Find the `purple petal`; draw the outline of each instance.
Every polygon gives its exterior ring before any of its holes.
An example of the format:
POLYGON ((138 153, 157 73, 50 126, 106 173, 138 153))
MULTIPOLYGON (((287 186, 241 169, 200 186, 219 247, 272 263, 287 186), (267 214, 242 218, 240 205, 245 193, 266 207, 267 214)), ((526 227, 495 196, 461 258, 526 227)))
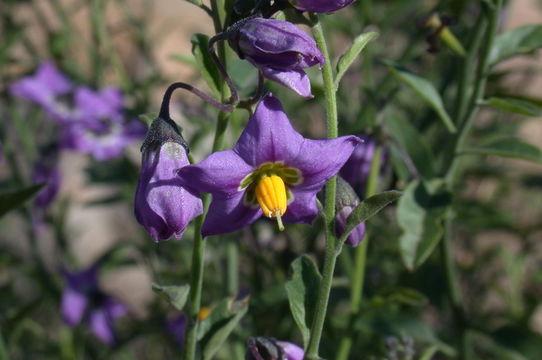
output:
POLYGON ((234 149, 213 153, 200 163, 181 168, 178 173, 183 184, 196 190, 224 196, 230 196, 238 193, 240 184, 243 178, 253 171, 254 167, 248 164, 241 154, 234 149))
POLYGON ((70 80, 62 73, 58 69, 53 62, 47 61, 42 63, 38 69, 36 75, 36 79, 47 86, 53 93, 58 94, 63 94, 68 92, 72 89, 72 84, 70 80))
POLYGON ((248 206, 243 203, 244 192, 240 192, 227 198, 219 195, 213 195, 213 200, 209 208, 209 211, 202 228, 202 235, 207 236, 221 234, 231 232, 239 229, 256 221, 262 214, 261 209, 248 206))
POLYGON ((338 10, 345 7, 350 4, 356 0, 290 0, 293 6, 299 10, 304 11, 308 11, 322 13, 330 12, 338 10))
POLYGON ((166 142, 161 146, 159 151, 146 151, 143 158, 141 176, 137 187, 135 199, 135 212, 138 222, 143 225, 155 241, 168 239, 173 236, 180 238, 189 222, 194 218, 202 214, 203 210, 201 199, 189 189, 182 186, 182 182, 176 175, 177 171, 189 163, 184 146, 174 142, 166 142))
POLYGON ((44 208, 48 207, 56 195, 60 187, 61 179, 60 169, 55 164, 44 164, 48 161, 42 159, 42 163, 37 163, 34 167, 32 179, 35 184, 46 183, 46 184, 35 198, 34 201, 37 207, 44 208))
MULTIPOLYGON (((365 223, 361 223, 353 230, 347 238, 346 241, 347 244, 354 247, 358 246, 363 239, 365 235, 366 228, 365 227, 365 223)), ((336 215, 336 228, 337 236, 341 236, 344 231, 346 224, 346 220, 353 210, 354 209, 348 206, 339 211, 336 215)))
POLYGON ((316 191, 296 191, 294 187, 292 190, 292 194, 294 198, 292 202, 288 205, 287 210, 283 217, 284 222, 289 223, 301 223, 308 224, 312 222, 317 214, 318 210, 316 203, 316 191))
POLYGON ((84 294, 73 289, 68 287, 63 291, 61 303, 61 313, 64 320, 68 325, 73 326, 79 324, 86 310, 88 303, 88 298, 84 294))
POLYGON ((77 88, 75 95, 75 102, 78 114, 78 118, 91 118, 96 119, 108 117, 113 117, 121 113, 122 111, 123 100, 121 92, 117 89, 113 88, 107 88, 100 91, 94 91, 84 86, 77 88))
POLYGON ((365 143, 358 144, 351 156, 340 171, 340 175, 355 189, 358 194, 363 194, 365 190, 365 186, 369 175, 376 147, 376 143, 373 138, 366 136, 361 136, 365 143))
POLYGON ((184 344, 187 326, 186 320, 186 316, 184 314, 180 314, 180 315, 174 318, 167 321, 166 326, 167 331, 171 334, 179 346, 183 346, 184 344))
POLYGON ((289 342, 281 341, 277 341, 277 343, 282 349, 286 358, 285 360, 303 360, 305 354, 303 349, 295 344, 289 342))
POLYGON ((115 335, 113 327, 113 322, 111 318, 107 312, 103 309, 99 308, 92 311, 89 316, 89 323, 92 331, 100 340, 106 344, 112 346, 115 342, 115 335))
POLYGON ((294 130, 283 109, 279 101, 269 93, 259 103, 254 114, 250 119, 233 150, 249 164, 255 167, 257 167, 266 162, 283 161, 288 165, 288 160, 293 157, 297 156, 304 139, 299 133, 294 130))
POLYGON ((278 83, 292 90, 301 96, 305 98, 312 98, 311 88, 310 81, 306 73, 302 70, 281 70, 269 67, 262 67, 261 70, 264 76, 269 79, 278 83))
POLYGON ((128 311, 127 307, 116 299, 108 295, 103 306, 103 307, 108 315, 113 319, 115 319, 124 316, 128 311))

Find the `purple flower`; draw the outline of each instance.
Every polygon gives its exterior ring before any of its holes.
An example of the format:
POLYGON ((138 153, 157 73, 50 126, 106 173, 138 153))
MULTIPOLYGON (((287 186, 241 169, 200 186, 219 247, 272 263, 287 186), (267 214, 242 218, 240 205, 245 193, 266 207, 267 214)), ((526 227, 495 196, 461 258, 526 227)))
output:
MULTIPOLYGON (((355 192, 349 184, 339 176, 337 179, 336 214, 335 219, 336 229, 336 234, 339 238, 345 230, 347 218, 360 203, 359 199, 355 192)), ((354 247, 358 245, 363 239, 365 235, 365 223, 361 223, 350 233, 345 242, 347 244, 354 247)))
POLYGON ((118 89, 108 88, 98 91, 94 91, 85 87, 81 87, 76 90, 74 115, 71 121, 65 126, 62 141, 63 147, 86 154, 90 154, 99 161, 112 159, 121 156, 126 147, 144 136, 145 126, 137 120, 127 120, 123 108, 123 98, 121 93, 118 89))
POLYGON ((166 240, 173 236, 180 238, 189 222, 203 212, 203 206, 198 194, 187 188, 183 187, 180 180, 176 175, 178 169, 189 165, 185 141, 181 137, 175 124, 169 119, 156 118, 153 123, 142 147, 142 167, 135 197, 135 214, 138 221, 150 234, 155 241, 166 240))
POLYGON ((300 347, 292 343, 277 340, 272 338, 258 337, 254 338, 249 338, 247 346, 246 356, 246 360, 302 360, 304 357, 304 350, 300 347))
POLYGON ((47 208, 53 200, 58 192, 61 181, 61 175, 56 162, 51 162, 43 159, 34 165, 32 179, 34 184, 46 183, 34 200, 35 205, 40 208, 47 208))
POLYGON ((282 229, 282 219, 288 223, 310 223, 317 214, 316 196, 327 180, 335 175, 350 156, 360 139, 354 136, 349 136, 325 140, 314 140, 306 139, 293 129, 278 99, 268 93, 261 101, 233 149, 214 153, 199 164, 184 167, 179 172, 185 186, 191 186, 197 190, 213 194, 213 199, 202 230, 203 235, 214 235, 234 231, 252 223, 263 214, 268 217, 275 217, 282 229))
POLYGON ((87 323, 95 335, 102 341, 108 345, 113 345, 116 339, 114 327, 114 320, 124 315, 127 310, 125 306, 113 297, 104 293, 100 288, 98 284, 98 275, 99 267, 97 263, 86 269, 78 272, 73 272, 63 271, 65 282, 65 287, 62 296, 61 307, 61 311, 64 321, 71 326, 75 326, 83 321, 87 323))
POLYGON ((184 346, 185 339, 187 326, 186 316, 181 313, 181 314, 167 321, 166 326, 167 332, 173 337, 175 341, 180 347, 184 346))
POLYGON ((293 24, 286 21, 262 18, 252 18, 238 24, 230 35, 230 44, 240 57, 249 61, 260 70, 265 77, 291 89, 300 95, 307 98, 312 97, 309 77, 303 70, 317 64, 322 66, 325 61, 323 56, 313 39, 293 24))
POLYGON ((35 74, 31 76, 21 78, 10 86, 10 93, 15 96, 28 100, 40 106, 54 119, 61 122, 67 121, 72 115, 72 111, 62 99, 72 91, 73 86, 69 79, 57 69, 53 62, 47 61, 40 65, 35 74))
POLYGON ((365 141, 357 146, 351 156, 340 171, 340 175, 349 183, 360 196, 364 194, 366 185, 371 168, 371 166, 377 144, 373 138, 368 136, 360 136, 365 141))
POLYGON ((335 11, 345 7, 349 5, 356 0, 288 0, 296 9, 303 11, 307 11, 321 13, 325 13, 335 11))

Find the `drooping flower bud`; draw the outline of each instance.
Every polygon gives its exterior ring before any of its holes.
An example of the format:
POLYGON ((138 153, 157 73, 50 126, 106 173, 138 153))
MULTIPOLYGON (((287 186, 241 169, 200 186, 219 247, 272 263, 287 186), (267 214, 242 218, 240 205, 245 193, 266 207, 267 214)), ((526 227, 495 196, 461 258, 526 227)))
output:
POLYGON ((363 142, 357 145, 351 156, 340 171, 340 176, 351 185, 359 196, 363 197, 365 193, 365 189, 371 169, 373 159, 377 147, 377 143, 373 137, 365 135, 360 136, 363 140, 363 142))
MULTIPOLYGON (((337 179, 336 204, 336 230, 337 236, 341 236, 345 229, 347 219, 354 209, 360 204, 360 200, 351 186, 342 178, 338 175, 337 179)), ((361 223, 350 233, 345 242, 347 244, 354 247, 358 245, 363 240, 365 233, 365 223, 361 223)))
POLYGON ((345 7, 349 5, 356 0, 288 0, 296 9, 303 11, 308 11, 320 13, 325 13, 335 11, 345 7))
POLYGON ((255 17, 244 20, 235 25, 229 33, 229 43, 241 58, 247 60, 260 70, 265 77, 291 89, 300 95, 307 98, 312 97, 309 78, 303 69, 316 65, 323 66, 325 59, 312 38, 293 24, 289 22, 280 20, 255 17))
POLYGON ((189 221, 203 213, 203 206, 198 194, 182 186, 176 176, 177 171, 184 166, 189 165, 187 144, 180 134, 173 120, 160 118, 154 120, 142 147, 142 167, 135 197, 135 214, 138 221, 150 234, 155 241, 166 240, 173 236, 180 239, 189 221))
POLYGON ((304 352, 302 348, 292 343, 281 341, 277 341, 276 339, 263 337, 257 337, 255 338, 250 338, 249 337, 245 360, 302 360, 304 356, 304 352))

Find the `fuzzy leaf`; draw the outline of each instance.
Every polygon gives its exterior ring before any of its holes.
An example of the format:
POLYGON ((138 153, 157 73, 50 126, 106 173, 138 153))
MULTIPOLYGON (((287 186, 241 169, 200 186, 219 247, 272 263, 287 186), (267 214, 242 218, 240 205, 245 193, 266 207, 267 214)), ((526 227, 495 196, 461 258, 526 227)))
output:
POLYGON ((306 255, 302 255, 292 262, 290 269, 292 275, 291 279, 286 282, 285 286, 291 311, 294 319, 302 335, 305 346, 307 346, 310 336, 310 328, 312 321, 312 315, 316 306, 321 279, 321 276, 316 265, 312 259, 306 255))
POLYGON ((518 158, 535 162, 542 163, 542 151, 538 148, 530 144, 516 138, 510 138, 500 138, 493 140, 482 146, 469 148, 463 153, 470 154, 495 155, 505 157, 518 158))
POLYGON ((369 32, 361 34, 355 38, 351 46, 339 59, 337 66, 337 74, 335 78, 335 88, 338 89, 341 80, 345 73, 362 51, 369 42, 377 37, 379 33, 373 32, 369 32))
POLYGON ((489 63, 493 66, 511 57, 518 55, 531 53, 538 49, 542 48, 542 25, 527 25, 504 33, 496 38, 489 56, 489 63))
POLYGON ((0 195, 0 217, 4 215, 8 212, 22 205, 30 199, 40 191, 44 184, 37 184, 39 185, 34 185, 21 189, 10 192, 2 193, 0 195))
POLYGON ((341 236, 339 242, 343 243, 353 230, 361 223, 367 220, 379 212, 390 203, 401 197, 402 193, 398 191, 392 190, 393 191, 388 191, 377 194, 370 197, 361 202, 352 212, 347 219, 344 232, 341 236))
POLYGON ((166 300, 179 311, 182 311, 187 301, 190 289, 190 285, 185 285, 177 286, 173 285, 169 286, 163 286, 156 283, 152 283, 152 290, 157 294, 166 300))
POLYGON ((209 37, 203 34, 195 34, 191 36, 192 52, 196 60, 196 64, 205 80, 213 92, 217 95, 220 93, 221 76, 217 68, 212 59, 208 49, 209 37))
POLYGON ((449 132, 454 133, 457 131, 455 126, 445 109, 442 99, 433 85, 427 80, 403 68, 389 64, 389 68, 393 75, 400 81, 412 89, 433 108, 448 130, 449 132))

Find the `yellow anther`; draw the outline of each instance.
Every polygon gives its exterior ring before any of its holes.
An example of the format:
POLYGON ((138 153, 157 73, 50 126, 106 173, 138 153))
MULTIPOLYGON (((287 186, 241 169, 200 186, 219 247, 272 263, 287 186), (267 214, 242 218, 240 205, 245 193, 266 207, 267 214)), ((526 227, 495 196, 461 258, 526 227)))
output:
POLYGON ((198 320, 201 321, 208 317, 211 311, 212 310, 208 307, 205 307, 205 306, 201 308, 198 314, 198 320))
POLYGON ((256 198, 265 216, 270 218, 275 217, 277 218, 278 226, 281 231, 284 229, 281 217, 286 212, 287 206, 287 194, 285 184, 281 177, 274 175, 269 176, 265 176, 260 179, 257 185, 255 193, 256 194, 256 198))

